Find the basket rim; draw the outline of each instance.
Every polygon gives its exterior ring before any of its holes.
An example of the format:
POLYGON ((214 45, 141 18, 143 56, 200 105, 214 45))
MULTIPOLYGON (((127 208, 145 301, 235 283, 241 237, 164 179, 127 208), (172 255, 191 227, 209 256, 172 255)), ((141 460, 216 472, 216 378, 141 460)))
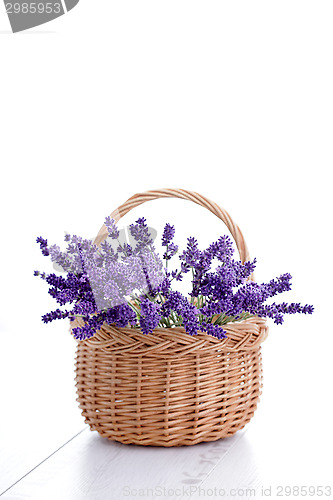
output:
MULTIPOLYGON (((137 355, 146 354, 158 351, 169 350, 173 346, 179 353, 179 350, 190 351, 199 350, 203 353, 206 349, 226 352, 237 351, 248 351, 258 349, 263 341, 267 338, 268 330, 266 319, 255 316, 241 321, 223 325, 223 329, 227 332, 227 338, 222 340, 212 336, 204 332, 199 331, 197 335, 190 335, 186 332, 184 327, 177 327, 165 328, 161 327, 155 328, 151 334, 145 335, 139 328, 121 327, 104 323, 101 328, 89 339, 75 341, 79 344, 83 344, 95 349, 103 349, 114 350, 114 352, 123 353, 131 351, 137 355)), ((84 322, 79 316, 70 324, 70 332, 74 326, 83 326, 84 322)))

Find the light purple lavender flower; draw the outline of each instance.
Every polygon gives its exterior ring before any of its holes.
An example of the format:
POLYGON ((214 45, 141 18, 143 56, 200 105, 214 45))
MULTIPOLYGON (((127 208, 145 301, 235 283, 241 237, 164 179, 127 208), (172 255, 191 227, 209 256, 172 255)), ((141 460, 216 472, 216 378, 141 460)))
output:
POLYGON ((136 246, 133 253, 141 253, 142 249, 153 248, 153 240, 150 233, 149 234, 149 229, 146 223, 146 219, 143 217, 137 220, 135 224, 131 224, 129 227, 130 233, 136 242, 136 246))
POLYGON ((118 239, 120 233, 116 225, 116 221, 109 216, 105 218, 105 222, 104 223, 108 231, 109 236, 113 239, 118 239))

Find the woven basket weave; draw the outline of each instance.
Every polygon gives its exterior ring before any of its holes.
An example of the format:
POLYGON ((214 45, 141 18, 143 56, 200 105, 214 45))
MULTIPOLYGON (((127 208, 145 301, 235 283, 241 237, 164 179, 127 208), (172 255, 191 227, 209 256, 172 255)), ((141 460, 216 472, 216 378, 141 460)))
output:
MULTIPOLYGON (((96 430, 103 436, 116 441, 141 445, 169 446, 192 445, 204 441, 213 441, 233 434, 249 422, 257 406, 262 384, 262 371, 260 345, 267 335, 268 331, 265 319, 255 317, 236 323, 224 325, 228 339, 220 340, 203 333, 191 336, 182 328, 156 328, 153 334, 144 335, 138 330, 105 325, 90 339, 78 342, 76 360, 76 384, 79 404, 86 422, 92 430, 96 430)), ((208 209, 224 222, 235 240, 242 261, 249 260, 249 254, 241 232, 227 213, 217 205, 199 194, 183 190, 163 189, 135 195, 112 213, 111 217, 117 221, 133 208, 147 201, 164 197, 175 197, 192 201, 208 209)), ((108 235, 104 224, 94 242, 99 245, 108 235)), ((77 317, 76 325, 82 325, 82 320, 77 317)))

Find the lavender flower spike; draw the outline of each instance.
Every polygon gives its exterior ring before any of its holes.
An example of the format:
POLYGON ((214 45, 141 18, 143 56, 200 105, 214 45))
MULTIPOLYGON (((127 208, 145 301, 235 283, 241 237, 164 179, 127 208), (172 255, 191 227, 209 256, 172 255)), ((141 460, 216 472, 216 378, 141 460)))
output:
POLYGON ((120 233, 116 225, 116 221, 109 216, 105 218, 105 225, 107 228, 109 235, 112 239, 116 239, 118 238, 120 233))
POLYGON ((175 234, 175 228, 168 223, 165 226, 162 237, 162 246, 168 246, 171 242, 175 234))

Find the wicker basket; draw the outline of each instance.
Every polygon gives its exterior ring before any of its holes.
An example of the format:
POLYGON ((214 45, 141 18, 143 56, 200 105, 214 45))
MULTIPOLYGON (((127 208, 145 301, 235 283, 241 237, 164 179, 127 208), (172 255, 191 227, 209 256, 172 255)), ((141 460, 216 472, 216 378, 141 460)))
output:
MULTIPOLYGON (((103 436, 116 441, 141 445, 169 446, 192 445, 204 441, 213 441, 233 434, 247 424, 255 412, 261 391, 262 375, 260 344, 266 338, 268 331, 265 320, 261 318, 253 318, 224 326, 229 338, 222 341, 204 333, 193 336, 188 335, 183 328, 156 328, 154 334, 144 335, 139 331, 131 328, 119 328, 105 324, 91 339, 78 342, 76 361, 76 384, 79 404, 86 422, 92 430, 96 430, 103 436)), ((226 224, 236 243, 242 262, 250 258, 241 232, 227 213, 217 205, 199 194, 183 190, 166 189, 136 194, 110 215, 117 221, 133 208, 147 201, 163 197, 176 197, 192 201, 208 209, 226 224)), ((95 240, 98 245, 108 235, 104 225, 95 240)))

